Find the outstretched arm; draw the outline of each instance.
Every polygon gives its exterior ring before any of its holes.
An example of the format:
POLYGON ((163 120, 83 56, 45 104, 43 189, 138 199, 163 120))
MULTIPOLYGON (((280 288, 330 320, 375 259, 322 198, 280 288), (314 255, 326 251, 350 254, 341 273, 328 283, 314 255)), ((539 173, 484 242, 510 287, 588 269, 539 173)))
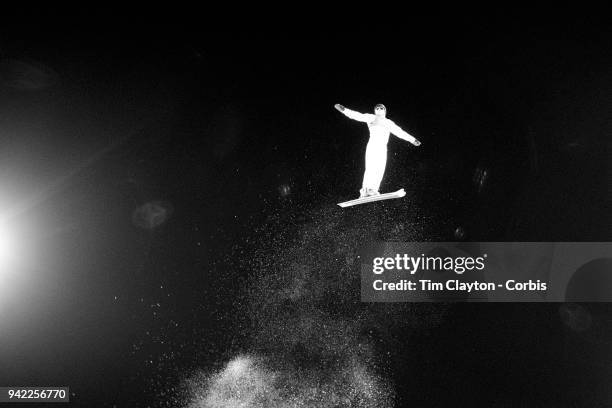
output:
POLYGON ((393 122, 394 121, 389 120, 390 128, 391 133, 398 137, 411 143, 416 146, 418 146, 422 143, 415 138, 406 132, 393 122))
POLYGON ((362 122, 368 122, 369 120, 369 115, 357 112, 349 109, 339 104, 335 104, 335 108, 346 116, 354 120, 356 120, 362 122))

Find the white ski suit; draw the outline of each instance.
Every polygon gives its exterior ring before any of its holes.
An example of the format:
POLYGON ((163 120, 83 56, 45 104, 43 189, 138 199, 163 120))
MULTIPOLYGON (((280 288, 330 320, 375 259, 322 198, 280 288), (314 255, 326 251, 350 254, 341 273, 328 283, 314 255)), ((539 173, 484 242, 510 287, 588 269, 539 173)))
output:
POLYGON ((370 135, 369 141, 367 145, 365 159, 365 169, 362 186, 362 189, 370 189, 378 192, 385 171, 387 158, 387 145, 390 133, 404 140, 416 145, 417 140, 398 126, 391 120, 383 116, 378 116, 374 114, 363 114, 344 107, 343 114, 352 119, 368 124, 370 135))

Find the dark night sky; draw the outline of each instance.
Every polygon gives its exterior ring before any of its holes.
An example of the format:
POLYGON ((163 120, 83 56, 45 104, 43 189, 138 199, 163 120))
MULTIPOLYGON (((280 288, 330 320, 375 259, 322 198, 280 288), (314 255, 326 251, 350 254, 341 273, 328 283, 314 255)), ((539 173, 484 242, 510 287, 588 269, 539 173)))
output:
MULTIPOLYGON (((607 241, 606 168, 610 130, 611 39, 609 27, 595 17, 551 22, 512 20, 425 20, 383 30, 341 30, 287 29, 207 30, 194 19, 169 23, 93 22, 81 16, 76 24, 50 28, 31 21, 4 27, 0 39, 0 210, 12 214, 11 223, 21 229, 34 260, 13 278, 0 306, 0 384, 70 385, 83 406, 174 405, 181 400, 179 382, 195 370, 214 368, 251 346, 246 285, 253 283, 253 262, 266 254, 283 264, 283 253, 300 252, 290 243, 303 228, 320 235, 327 221, 342 226, 330 240, 351 239, 514 241, 607 241), (339 115, 332 107, 336 103, 364 112, 380 101, 389 108, 389 117, 424 143, 418 150, 396 139, 389 142, 390 155, 383 191, 406 187, 411 208, 390 205, 388 211, 363 209, 343 217, 334 204, 358 194, 368 129, 339 115), (167 217, 158 228, 143 228, 152 215, 140 216, 144 204, 153 202, 167 217), (490 175, 478 191, 473 175, 484 168, 490 175)), ((394 347, 395 363, 389 363, 395 383, 403 385, 398 401, 432 406, 476 383, 488 402, 497 393, 510 401, 531 401, 516 390, 529 390, 538 403, 559 387, 575 384, 554 402, 583 401, 585 391, 609 378, 597 371, 583 378, 594 359, 572 355, 582 347, 597 353, 610 344, 609 310, 600 305, 591 310, 603 320, 597 340, 568 336, 558 319, 559 305, 469 305, 441 306, 446 318, 436 324, 398 326, 380 347, 394 347), (503 370, 505 360, 525 361, 529 369, 503 370), (427 387, 440 391, 435 398, 415 391, 427 387), (408 344, 396 339, 412 332, 408 344), (402 372, 401 363, 417 368, 402 372)), ((311 252, 327 257, 325 237, 311 252)), ((415 315, 427 315, 430 309, 416 307, 415 315)))

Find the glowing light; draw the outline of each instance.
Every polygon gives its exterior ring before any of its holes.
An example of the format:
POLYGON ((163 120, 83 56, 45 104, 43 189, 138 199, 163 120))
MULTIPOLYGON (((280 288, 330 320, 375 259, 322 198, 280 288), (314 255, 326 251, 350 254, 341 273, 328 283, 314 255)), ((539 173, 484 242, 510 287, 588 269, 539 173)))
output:
POLYGON ((15 257, 16 247, 14 241, 14 237, 6 227, 0 224, 0 269, 4 270, 3 269, 11 264, 15 257))
POLYGON ((289 196, 291 193, 291 189, 290 185, 286 184, 283 184, 279 186, 278 189, 280 196, 284 198, 289 196))
POLYGON ((160 226, 166 222, 173 212, 172 204, 162 201, 151 201, 137 208, 132 215, 132 220, 135 225, 143 229, 152 230, 160 226))

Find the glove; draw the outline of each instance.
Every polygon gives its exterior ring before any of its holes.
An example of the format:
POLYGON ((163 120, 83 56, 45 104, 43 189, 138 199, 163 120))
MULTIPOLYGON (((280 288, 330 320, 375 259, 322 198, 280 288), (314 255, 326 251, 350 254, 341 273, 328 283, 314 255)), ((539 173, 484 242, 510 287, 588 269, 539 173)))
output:
POLYGON ((346 109, 345 108, 344 106, 339 104, 335 104, 334 106, 338 111, 342 112, 346 109))

